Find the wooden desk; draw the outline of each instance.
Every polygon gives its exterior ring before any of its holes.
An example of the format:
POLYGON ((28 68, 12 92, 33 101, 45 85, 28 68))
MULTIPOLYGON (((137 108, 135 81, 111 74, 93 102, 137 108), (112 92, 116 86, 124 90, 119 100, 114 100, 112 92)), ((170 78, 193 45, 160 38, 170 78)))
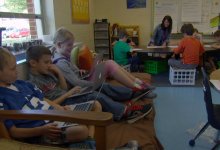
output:
POLYGON ((149 48, 146 46, 141 46, 137 48, 137 50, 134 49, 134 51, 136 51, 138 53, 157 53, 166 54, 173 53, 172 48, 168 47, 159 47, 153 48, 154 47, 150 48, 149 48))
POLYGON ((213 71, 210 75, 210 81, 217 91, 220 92, 220 69, 213 71))
POLYGON ((210 80, 220 80, 220 69, 218 69, 214 71, 210 74, 210 80))
MULTIPOLYGON (((140 46, 136 48, 134 48, 134 52, 135 51, 138 53, 173 53, 173 49, 178 46, 172 46, 168 47, 170 46, 166 47, 160 46, 150 47, 144 46, 140 46)), ((216 49, 208 46, 204 46, 205 52, 212 52, 220 50, 220 49, 216 49)))

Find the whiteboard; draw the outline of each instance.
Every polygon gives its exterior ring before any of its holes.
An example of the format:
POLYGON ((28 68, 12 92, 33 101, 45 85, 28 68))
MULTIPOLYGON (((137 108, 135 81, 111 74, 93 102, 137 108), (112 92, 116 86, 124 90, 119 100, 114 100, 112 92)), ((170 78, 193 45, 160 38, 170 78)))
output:
POLYGON ((173 22, 173 26, 172 33, 179 33, 182 25, 185 23, 192 23, 194 27, 205 34, 209 34, 217 30, 217 27, 213 28, 210 25, 210 19, 215 17, 219 15, 220 13, 220 0, 153 0, 153 21, 154 19, 153 26, 154 28, 159 24, 161 23, 164 16, 169 14, 172 18, 173 22))

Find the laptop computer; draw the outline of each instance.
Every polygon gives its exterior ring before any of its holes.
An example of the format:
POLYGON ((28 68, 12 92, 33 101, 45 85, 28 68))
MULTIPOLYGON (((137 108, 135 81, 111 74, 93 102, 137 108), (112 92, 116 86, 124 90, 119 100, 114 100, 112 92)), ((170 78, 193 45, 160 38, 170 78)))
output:
POLYGON ((100 88, 103 83, 104 83, 105 79, 105 70, 104 66, 105 67, 103 63, 99 64, 97 64, 94 74, 94 79, 93 83, 94 82, 93 86, 85 87, 81 89, 79 93, 74 94, 71 96, 69 97, 74 97, 81 96, 87 94, 89 94, 93 92, 99 88, 100 88))
POLYGON ((102 62, 103 58, 103 54, 97 54, 94 60, 92 67, 92 69, 88 72, 82 75, 81 74, 81 79, 84 79, 89 78, 92 74, 94 70, 94 69, 96 66, 97 65, 101 62, 102 62))
MULTIPOLYGON (((84 102, 71 105, 67 105, 69 106, 71 111, 91 111, 92 107, 93 108, 95 101, 86 101, 88 102, 84 102)), ((65 122, 55 121, 56 124, 57 122, 57 126, 61 128, 66 127, 79 125, 75 123, 65 122)))

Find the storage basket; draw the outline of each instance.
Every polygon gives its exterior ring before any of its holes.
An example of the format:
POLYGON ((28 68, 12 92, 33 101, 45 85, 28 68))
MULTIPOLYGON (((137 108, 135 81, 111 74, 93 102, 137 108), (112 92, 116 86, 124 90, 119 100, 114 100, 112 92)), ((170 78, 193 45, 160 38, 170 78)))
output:
POLYGON ((175 68, 170 66, 169 79, 171 84, 174 85, 195 85, 195 79, 196 69, 181 69, 175 68))
POLYGON ((144 72, 154 74, 156 74, 167 71, 168 65, 166 60, 148 60, 144 62, 144 72))

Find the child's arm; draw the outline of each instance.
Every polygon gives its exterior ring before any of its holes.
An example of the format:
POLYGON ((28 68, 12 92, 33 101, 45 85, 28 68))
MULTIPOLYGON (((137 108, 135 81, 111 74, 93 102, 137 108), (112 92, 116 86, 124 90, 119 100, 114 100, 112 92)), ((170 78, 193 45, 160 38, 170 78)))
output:
POLYGON ((184 49, 184 45, 185 45, 183 40, 181 40, 177 48, 173 49, 174 53, 177 54, 183 53, 184 49))
POLYGON ((211 47, 216 49, 220 49, 220 43, 214 43, 216 44, 212 44, 211 47))
POLYGON ((60 136, 61 132, 62 132, 60 128, 57 127, 57 124, 53 123, 48 123, 50 124, 46 124, 42 126, 31 128, 18 128, 14 126, 13 126, 9 129, 10 135, 14 138, 25 138, 39 136, 45 136, 51 139, 54 139, 60 136))
POLYGON ((56 108, 57 103, 58 104, 61 104, 64 100, 68 98, 72 95, 79 92, 81 88, 78 86, 77 86, 73 88, 69 90, 69 91, 62 95, 52 101, 48 100, 48 101, 53 102, 52 104, 48 102, 50 104, 56 108), (56 104, 55 106, 53 105, 56 104))
POLYGON ((60 87, 65 90, 67 90, 67 84, 65 79, 62 73, 56 65, 52 64, 51 64, 49 68, 50 71, 54 74, 55 74, 59 81, 60 87))

